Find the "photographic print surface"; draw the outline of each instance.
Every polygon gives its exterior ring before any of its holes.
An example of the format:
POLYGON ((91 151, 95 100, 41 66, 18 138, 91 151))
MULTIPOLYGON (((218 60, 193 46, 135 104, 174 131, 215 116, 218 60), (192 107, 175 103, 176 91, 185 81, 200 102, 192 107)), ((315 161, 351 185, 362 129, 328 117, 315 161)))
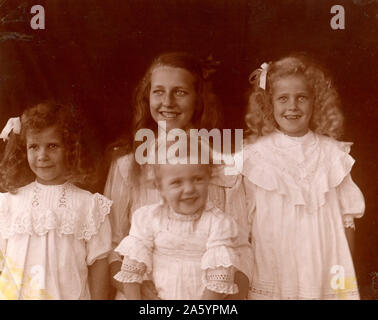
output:
MULTIPOLYGON (((378 72, 378 0, 234 0, 106 0, 36 0, 18 1, 0 0, 0 128, 4 128, 11 117, 19 117, 26 109, 45 101, 52 100, 74 106, 85 119, 87 146, 100 163, 96 183, 80 185, 83 189, 103 194, 112 160, 119 142, 131 146, 135 141, 134 130, 136 89, 154 59, 162 53, 183 51, 209 62, 205 77, 211 77, 213 91, 220 100, 220 109, 208 114, 222 119, 222 124, 216 127, 222 134, 229 128, 231 144, 237 143, 238 128, 248 132, 245 117, 252 88, 249 78, 253 71, 294 53, 307 53, 329 72, 333 80, 333 87, 337 90, 344 119, 343 134, 338 140, 353 143, 350 154, 355 160, 351 173, 354 181, 362 192, 366 206, 363 218, 355 220, 353 263, 361 299, 378 299, 378 240, 377 171, 378 72)), ((192 75, 172 73, 167 76, 170 80, 176 77, 190 88, 192 75)), ((138 209, 137 201, 144 205, 155 203, 156 193, 144 199, 135 199, 133 209, 138 209)), ((0 156, 5 157, 6 139, 0 142, 0 156)), ((163 114, 168 125, 175 122, 169 118, 177 115, 167 113, 163 114)), ((330 273, 339 275, 337 266, 330 273)), ((166 89, 171 85, 169 81, 164 84, 166 89)), ((17 128, 12 124, 14 134, 17 128)))

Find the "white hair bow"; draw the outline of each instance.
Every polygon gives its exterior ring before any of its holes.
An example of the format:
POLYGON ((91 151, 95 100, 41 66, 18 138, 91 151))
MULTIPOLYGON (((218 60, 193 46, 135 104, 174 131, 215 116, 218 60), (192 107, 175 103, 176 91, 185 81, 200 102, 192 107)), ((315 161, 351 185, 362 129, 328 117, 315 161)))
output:
POLYGON ((266 83, 267 75, 269 64, 267 63, 263 63, 260 68, 251 73, 251 74, 249 78, 249 82, 252 84, 256 79, 259 75, 259 87, 264 90, 266 89, 266 83))
POLYGON ((268 63, 263 63, 261 66, 261 73, 259 83, 259 87, 263 89, 264 91, 266 88, 266 81, 268 69, 268 63))
POLYGON ((0 136, 3 140, 4 141, 8 140, 10 132, 13 130, 14 134, 19 134, 21 130, 21 124, 20 117, 16 117, 12 118, 9 118, 8 122, 7 123, 1 133, 0 136))

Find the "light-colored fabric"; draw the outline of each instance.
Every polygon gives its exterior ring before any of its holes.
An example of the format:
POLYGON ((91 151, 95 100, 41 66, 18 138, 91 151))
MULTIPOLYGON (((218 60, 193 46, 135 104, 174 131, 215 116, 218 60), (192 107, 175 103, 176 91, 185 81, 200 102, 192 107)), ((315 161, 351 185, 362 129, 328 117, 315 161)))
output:
POLYGON ((121 269, 114 277, 117 281, 125 283, 142 283, 143 281, 143 277, 146 272, 147 268, 145 263, 136 261, 136 260, 131 259, 127 256, 125 257, 124 257, 121 269))
POLYGON ((305 136, 294 138, 277 131, 270 135, 260 138, 253 144, 244 147, 244 173, 249 185, 245 189, 249 193, 253 210, 251 236, 254 255, 254 263, 250 299, 358 299, 359 296, 353 264, 344 229, 344 221, 349 221, 346 226, 350 227, 350 218, 361 217, 364 211, 364 199, 361 192, 351 179, 350 174, 354 161, 349 152, 351 144, 337 141, 327 137, 308 132, 305 136), (344 282, 336 281, 342 274, 344 282))
POLYGON ((233 266, 229 267, 219 267, 212 269, 207 269, 204 275, 204 283, 206 288, 211 291, 228 295, 229 294, 234 294, 238 292, 238 288, 234 281, 234 274, 235 270, 233 266))
MULTIPOLYGON (((237 262, 241 257, 235 249, 238 244, 238 229, 235 221, 214 206, 209 203, 201 216, 183 216, 190 219, 180 219, 183 215, 173 212, 163 202, 139 208, 133 215, 130 235, 125 238, 115 250, 127 259, 132 259, 138 262, 143 262, 146 266, 146 270, 151 273, 148 278, 152 279, 161 299, 200 299, 205 286, 220 293, 237 293, 237 287, 233 282, 233 275, 224 286, 216 286, 213 281, 204 281, 208 269, 237 267, 241 263, 237 262)), ((117 275, 120 279, 122 271, 117 275)))
MULTIPOLYGON (((153 181, 153 169, 152 165, 147 165, 141 166, 141 175, 138 182, 133 178, 129 177, 130 168, 133 161, 133 154, 128 154, 112 162, 104 192, 109 199, 113 200, 110 217, 112 228, 112 245, 114 249, 129 233, 130 225, 130 221, 135 211, 142 206, 159 203, 161 199, 158 191, 155 187, 153 181)), ((224 166, 215 166, 213 170, 212 178, 209 187, 209 199, 219 209, 229 215, 237 222, 239 230, 239 240, 240 244, 237 249, 241 256, 249 256, 250 247, 248 244, 248 233, 250 229, 247 214, 248 210, 244 187, 241 175, 229 176, 224 175, 224 166)), ((252 261, 242 259, 237 269, 241 271, 249 278, 252 267, 251 266, 252 261)), ((109 258, 109 262, 122 261, 121 257, 113 251, 109 258)))
POLYGON ((92 265, 96 260, 106 258, 111 249, 111 229, 108 215, 110 211, 111 201, 99 194, 92 194, 69 183, 58 185, 44 185, 34 182, 24 187, 20 188, 16 194, 5 193, 0 195, 0 239, 3 243, 2 248, 5 259, 2 273, 0 277, 0 299, 91 299, 88 284, 88 266, 92 265))

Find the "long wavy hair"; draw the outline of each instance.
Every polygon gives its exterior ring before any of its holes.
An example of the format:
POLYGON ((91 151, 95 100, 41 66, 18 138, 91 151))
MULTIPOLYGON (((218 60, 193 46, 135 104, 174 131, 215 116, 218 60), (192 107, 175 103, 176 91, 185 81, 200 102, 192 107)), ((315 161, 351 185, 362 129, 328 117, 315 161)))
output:
MULTIPOLYGON (((147 128, 156 132, 158 127, 156 123, 151 116, 149 99, 151 86, 151 76, 153 71, 158 67, 165 66, 184 69, 191 73, 195 80, 195 88, 197 95, 197 104, 192 119, 193 126, 198 129, 204 128, 209 130, 213 128, 219 128, 222 121, 220 115, 220 104, 218 99, 213 90, 210 74, 214 72, 214 65, 208 60, 202 60, 186 52, 171 52, 162 54, 155 58, 138 84, 134 92, 133 99, 133 118, 131 132, 133 139, 138 129, 147 128)), ((120 151, 116 153, 119 156, 135 151, 140 142, 127 143, 126 138, 123 138, 111 145, 120 151)))
POLYGON ((26 141, 27 135, 30 130, 38 132, 53 126, 57 127, 61 133, 63 146, 65 151, 65 171, 64 175, 66 180, 82 186, 88 186, 95 182, 96 178, 96 166, 94 160, 93 154, 88 146, 88 141, 84 141, 83 134, 84 123, 78 112, 73 106, 48 101, 25 110, 21 117, 21 131, 19 135, 11 131, 0 165, 0 184, 3 189, 10 192, 16 192, 18 188, 23 186, 31 182, 35 179, 35 175, 29 167, 27 156, 26 141))
POLYGON ((314 97, 313 113, 310 122, 310 129, 317 133, 329 136, 336 139, 342 135, 343 127, 343 116, 340 107, 340 99, 329 74, 321 65, 305 54, 293 54, 276 61, 268 64, 266 83, 266 90, 260 88, 259 84, 262 71, 260 68, 253 73, 255 77, 250 80, 252 86, 249 98, 245 120, 246 124, 248 128, 246 133, 248 141, 254 141, 257 137, 269 134, 277 128, 277 124, 274 118, 272 98, 272 89, 274 82, 281 78, 293 75, 300 75, 304 76, 313 93, 314 97))
MULTIPOLYGON (((194 84, 197 96, 197 105, 191 120, 193 124, 194 128, 210 130, 214 128, 220 128, 222 122, 220 110, 220 103, 213 89, 211 78, 211 74, 215 72, 217 63, 210 59, 202 60, 189 53, 183 52, 170 52, 159 55, 155 58, 138 84, 134 92, 133 101, 133 118, 131 132, 133 141, 131 143, 128 137, 121 138, 117 142, 110 145, 107 152, 107 162, 113 161, 122 156, 129 153, 134 153, 137 148, 142 142, 134 140, 135 135, 139 129, 146 128, 157 132, 158 126, 151 116, 149 99, 151 86, 151 76, 153 71, 159 67, 165 66, 184 69, 191 73, 195 80, 194 84)), ((130 169, 130 174, 135 178, 139 177, 140 170, 140 166, 135 160, 130 169)))

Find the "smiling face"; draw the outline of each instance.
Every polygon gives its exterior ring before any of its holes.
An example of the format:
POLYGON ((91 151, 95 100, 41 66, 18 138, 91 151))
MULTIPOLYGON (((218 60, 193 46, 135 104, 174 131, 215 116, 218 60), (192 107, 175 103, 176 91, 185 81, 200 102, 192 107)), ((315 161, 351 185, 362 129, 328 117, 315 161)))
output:
POLYGON ((38 182, 42 184, 51 185, 61 184, 65 182, 64 176, 65 168, 65 151, 61 135, 57 127, 53 126, 54 127, 49 127, 40 131, 36 131, 28 130, 26 134, 26 139, 27 157, 30 168, 36 176, 38 182))
POLYGON ((304 136, 308 131, 313 109, 313 95, 304 76, 302 75, 288 75, 275 80, 272 86, 272 102, 274 110, 274 117, 281 131, 290 136, 304 136))
POLYGON ((159 121, 166 121, 166 126, 167 132, 172 129, 176 128, 185 129, 192 127, 191 121, 196 107, 197 95, 194 84, 195 80, 192 74, 185 69, 166 66, 159 66, 152 71, 151 78, 151 86, 149 98, 150 104, 150 110, 152 117, 156 123, 159 121))
POLYGON ((159 165, 158 173, 159 189, 162 196, 170 207, 176 212, 181 214, 190 215, 194 214, 205 207, 208 191, 208 186, 210 178, 210 169, 206 165, 184 164, 166 164, 164 165, 159 165))

